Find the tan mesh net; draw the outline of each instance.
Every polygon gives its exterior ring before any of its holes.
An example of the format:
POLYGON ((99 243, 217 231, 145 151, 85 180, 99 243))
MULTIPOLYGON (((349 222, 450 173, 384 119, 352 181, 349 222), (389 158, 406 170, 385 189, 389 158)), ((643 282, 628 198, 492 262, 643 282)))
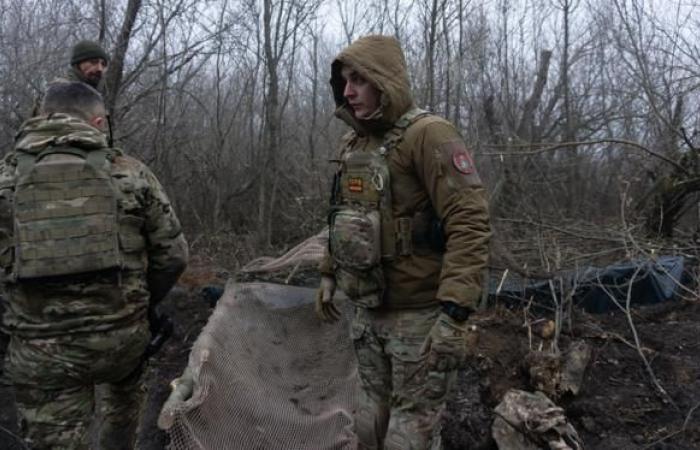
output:
MULTIPOLYGON (((172 449, 355 449, 356 443, 352 430, 352 416, 357 390, 356 367, 349 335, 347 313, 340 324, 330 325, 321 323, 312 312, 315 289, 263 282, 228 282, 224 294, 191 350, 188 366, 183 376, 174 382, 175 390, 164 406, 159 421, 160 427, 168 430, 172 449)), ((275 269, 298 266, 299 258, 291 258, 275 269)), ((315 264, 313 257, 301 264, 315 264)), ((313 245, 319 244, 317 237, 311 239, 313 245)))
POLYGON ((297 245, 278 258, 268 257, 261 257, 254 260, 242 268, 242 272, 260 274, 286 273, 290 276, 293 277, 299 269, 308 268, 315 270, 323 255, 328 241, 328 228, 326 227, 321 232, 297 245))

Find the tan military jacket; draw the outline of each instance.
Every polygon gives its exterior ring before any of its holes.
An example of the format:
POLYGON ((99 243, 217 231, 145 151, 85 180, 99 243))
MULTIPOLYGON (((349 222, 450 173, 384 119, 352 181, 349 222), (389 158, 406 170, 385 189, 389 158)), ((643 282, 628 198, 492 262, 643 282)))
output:
MULTIPOLYGON (((469 308, 476 307, 482 291, 482 272, 488 261, 490 231, 487 196, 462 137, 450 122, 433 115, 418 120, 407 129, 400 144, 388 156, 391 184, 393 218, 435 214, 442 221, 446 242, 445 253, 427 249, 415 249, 412 255, 400 256, 383 264, 387 288, 384 301, 387 308, 411 308, 427 306, 442 301, 451 301, 469 308)), ((382 144, 384 133, 413 105, 404 56, 396 39, 383 36, 369 36, 358 40, 337 56, 332 65, 331 83, 338 108, 335 114, 355 130, 343 140, 351 146, 343 145, 344 152, 375 148, 382 144), (382 92, 380 110, 368 120, 357 120, 343 97, 344 82, 339 72, 344 64, 350 65, 382 92)), ((326 255, 321 265, 322 273, 332 274, 334 269, 331 255, 326 255)))
MULTIPOLYGON (((30 282, 14 283, 6 277, 12 269, 13 253, 13 195, 16 166, 15 152, 10 152, 0 164, 0 272, 6 304, 3 328, 6 332, 26 337, 47 337, 74 333, 106 330, 129 325, 138 321, 144 321, 150 300, 160 300, 174 284, 186 265, 188 257, 187 243, 182 233, 180 224, 162 187, 151 171, 140 161, 118 152, 111 166, 112 181, 118 191, 118 215, 130 217, 128 225, 137 231, 121 244, 125 257, 125 268, 117 273, 87 274, 30 282)), ((38 153, 49 145, 68 145, 87 150, 106 147, 105 135, 81 120, 62 114, 55 114, 49 117, 39 116, 25 122, 17 135, 15 148, 38 153)))

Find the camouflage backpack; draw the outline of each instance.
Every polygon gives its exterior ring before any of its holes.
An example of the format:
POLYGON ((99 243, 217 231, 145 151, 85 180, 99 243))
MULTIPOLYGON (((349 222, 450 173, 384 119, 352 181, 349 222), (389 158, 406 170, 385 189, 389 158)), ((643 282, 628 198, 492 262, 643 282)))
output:
POLYGON ((13 277, 18 280, 41 277, 67 275, 121 267, 122 263, 119 245, 117 195, 108 170, 116 150, 102 149, 88 151, 68 146, 50 147, 38 154, 17 152, 17 174, 14 197, 14 252, 13 277))

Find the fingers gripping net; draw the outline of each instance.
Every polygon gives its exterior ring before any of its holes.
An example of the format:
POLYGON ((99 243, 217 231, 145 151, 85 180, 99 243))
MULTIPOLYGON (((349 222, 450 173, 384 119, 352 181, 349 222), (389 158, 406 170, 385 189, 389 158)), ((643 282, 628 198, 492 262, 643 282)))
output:
POLYGON ((163 409, 159 423, 169 431, 172 449, 355 449, 356 443, 352 430, 352 414, 356 399, 356 367, 346 319, 335 325, 322 324, 313 313, 313 289, 267 283, 229 283, 210 319, 192 348, 186 374, 192 376, 194 392, 187 401, 168 401, 163 409))

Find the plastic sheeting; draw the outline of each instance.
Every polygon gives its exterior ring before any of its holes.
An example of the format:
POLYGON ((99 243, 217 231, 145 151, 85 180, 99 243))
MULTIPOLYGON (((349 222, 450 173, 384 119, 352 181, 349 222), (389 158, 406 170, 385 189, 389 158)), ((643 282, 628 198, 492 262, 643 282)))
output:
MULTIPOLYGON (((564 273, 562 277, 566 291, 574 290, 573 296, 574 304, 591 313, 601 313, 617 309, 613 298, 624 306, 629 291, 632 305, 652 304, 672 300, 682 290, 682 286, 685 281, 684 276, 685 261, 683 257, 663 256, 653 260, 647 260, 624 262, 602 268, 590 267, 564 273)), ((557 281, 551 285, 546 281, 529 280, 507 274, 505 278, 492 279, 490 285, 490 295, 508 299, 533 299, 542 304, 551 304, 553 294, 552 287, 556 296, 562 296, 561 286, 557 281)))

